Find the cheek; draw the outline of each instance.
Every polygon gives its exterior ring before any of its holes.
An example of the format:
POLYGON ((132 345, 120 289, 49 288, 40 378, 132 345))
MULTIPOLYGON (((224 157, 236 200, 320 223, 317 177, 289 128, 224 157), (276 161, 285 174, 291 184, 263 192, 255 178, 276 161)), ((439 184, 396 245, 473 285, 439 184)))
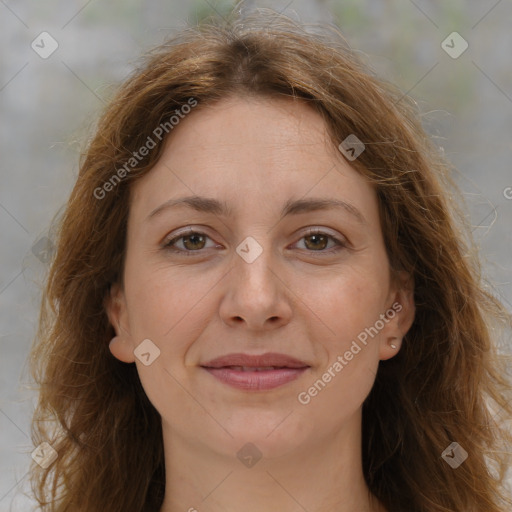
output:
POLYGON ((324 417, 328 410, 330 417, 329 423, 333 428, 352 414, 360 407, 372 388, 379 365, 379 339, 382 334, 380 317, 385 311, 389 283, 386 276, 386 266, 373 264, 342 271, 324 287, 324 293, 315 295, 311 301, 312 307, 328 328, 328 336, 321 341, 325 356, 325 364, 318 368, 308 387, 303 389, 301 397, 298 401, 305 417, 324 417))
POLYGON ((321 421, 324 433, 339 431, 340 426, 356 415, 373 386, 377 370, 377 365, 373 360, 369 361, 362 351, 344 365, 339 363, 341 370, 330 364, 314 377, 300 390, 295 399, 295 411, 299 414, 300 421, 304 426, 308 425, 313 428, 318 428, 318 421, 321 421))
POLYGON ((344 268, 321 279, 304 279, 296 284, 301 287, 297 292, 311 312, 309 316, 316 317, 322 328, 322 332, 330 341, 327 345, 330 350, 346 350, 346 346, 362 332, 375 324, 381 314, 385 312, 388 284, 384 271, 375 271, 375 267, 363 266, 344 268))
POLYGON ((183 330, 184 326, 189 328, 194 325, 191 316, 198 317, 197 313, 201 308, 201 300, 214 283, 209 284, 207 279, 203 278, 191 277, 189 272, 163 266, 151 268, 145 268, 141 266, 138 270, 133 269, 132 278, 127 285, 127 296, 131 298, 129 305, 130 324, 133 332, 139 335, 150 337, 150 334, 162 342, 169 338, 173 338, 174 342, 181 338, 176 336, 176 331, 183 330))
POLYGON ((313 294, 308 304, 315 316, 321 319, 321 323, 324 327, 321 332, 326 334, 312 340, 322 351, 321 364, 317 367, 309 382, 300 390, 302 394, 296 398, 303 421, 307 422, 314 418, 329 418, 325 423, 325 428, 335 428, 359 409, 373 386, 379 363, 379 340, 382 330, 373 330, 381 315, 385 312, 386 288, 387 282, 382 273, 373 273, 368 269, 353 270, 339 273, 336 277, 327 281, 322 293, 313 294))
POLYGON ((148 399, 163 417, 170 417, 177 406, 184 417, 192 417, 198 414, 197 405, 184 390, 183 385, 187 378, 187 370, 182 364, 193 341, 199 337, 205 325, 201 319, 209 319, 205 311, 206 301, 205 295, 215 282, 209 283, 203 278, 191 278, 188 273, 178 269, 160 266, 152 268, 136 267, 131 268, 127 265, 131 278, 126 281, 126 291, 129 298, 128 313, 130 321, 130 335, 134 346, 146 339, 150 339, 160 350, 159 356, 147 367, 138 360, 135 361, 141 382, 148 399))

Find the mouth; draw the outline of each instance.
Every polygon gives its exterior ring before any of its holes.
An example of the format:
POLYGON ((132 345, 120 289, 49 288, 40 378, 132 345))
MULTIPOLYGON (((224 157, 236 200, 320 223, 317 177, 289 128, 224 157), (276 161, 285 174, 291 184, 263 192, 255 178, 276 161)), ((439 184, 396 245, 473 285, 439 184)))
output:
POLYGON ((262 391, 276 388, 292 381, 296 379, 310 367, 298 368, 288 368, 284 367, 280 368, 270 367, 259 368, 249 367, 226 367, 216 368, 202 367, 214 377, 225 384, 229 385, 236 388, 248 391, 262 391))
POLYGON ((248 372, 246 371, 254 372, 269 371, 273 370, 286 369, 290 369, 292 368, 284 367, 276 367, 272 366, 262 367, 238 366, 227 366, 225 367, 219 367, 222 368, 227 368, 232 370, 241 371, 248 372))
POLYGON ((263 391, 273 389, 295 380, 311 367, 300 360, 281 354, 274 354, 270 353, 261 355, 233 354, 215 359, 200 366, 216 379, 229 386, 247 391, 263 391))

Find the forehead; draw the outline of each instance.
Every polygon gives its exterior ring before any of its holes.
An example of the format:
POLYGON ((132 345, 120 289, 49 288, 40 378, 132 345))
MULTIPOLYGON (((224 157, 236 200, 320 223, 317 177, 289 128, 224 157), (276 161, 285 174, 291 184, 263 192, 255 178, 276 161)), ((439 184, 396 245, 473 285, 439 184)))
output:
POLYGON ((168 142, 170 146, 188 148, 199 143, 203 146, 225 142, 225 147, 242 143, 246 145, 248 137, 254 145, 280 148, 299 144, 303 145, 312 139, 311 143, 323 142, 326 134, 323 119, 313 108, 301 100, 284 97, 261 97, 251 96, 243 98, 237 96, 223 99, 211 105, 197 108, 180 123, 180 130, 174 131, 168 142), (202 140, 190 140, 192 133, 202 134, 202 140))
POLYGON ((196 109, 182 119, 170 134, 161 157, 153 169, 132 187, 132 207, 141 214, 148 213, 164 201, 186 195, 216 196, 229 203, 235 203, 235 209, 245 206, 268 207, 277 202, 282 206, 283 201, 308 195, 348 196, 352 199, 364 201, 372 197, 373 191, 364 178, 345 161, 329 137, 322 116, 302 101, 295 101, 290 98, 241 98, 236 97, 222 100, 210 106, 196 109))

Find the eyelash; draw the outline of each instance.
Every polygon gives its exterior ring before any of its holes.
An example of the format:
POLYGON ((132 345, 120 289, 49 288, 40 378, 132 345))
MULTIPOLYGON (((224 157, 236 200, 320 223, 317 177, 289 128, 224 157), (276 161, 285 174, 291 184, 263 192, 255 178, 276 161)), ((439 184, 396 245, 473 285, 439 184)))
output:
MULTIPOLYGON (((202 232, 193 230, 190 230, 185 233, 180 234, 164 243, 163 249, 169 251, 187 256, 192 256, 196 254, 201 253, 204 249, 193 250, 177 249, 172 246, 180 239, 195 235, 200 235, 205 237, 211 239, 208 235, 202 232)), ((306 249, 306 251, 312 253, 331 254, 348 248, 348 244, 329 234, 317 229, 309 229, 300 239, 313 235, 324 235, 335 242, 336 246, 327 250, 321 250, 315 251, 306 249)))

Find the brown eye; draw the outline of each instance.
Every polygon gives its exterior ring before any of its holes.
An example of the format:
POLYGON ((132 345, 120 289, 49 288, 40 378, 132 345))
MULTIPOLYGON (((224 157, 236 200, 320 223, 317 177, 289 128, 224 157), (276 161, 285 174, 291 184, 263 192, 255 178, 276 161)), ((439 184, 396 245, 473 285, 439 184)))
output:
POLYGON ((300 239, 304 241, 304 247, 308 252, 331 253, 342 249, 347 248, 347 243, 334 237, 334 236, 319 230, 312 229, 307 231, 307 233, 300 239), (329 241, 333 241, 333 246, 328 248, 329 241))
POLYGON ((321 234, 311 234, 313 235, 308 235, 304 237, 305 241, 309 239, 310 243, 306 242, 305 244, 308 249, 321 250, 325 249, 328 243, 329 236, 321 234))
MULTIPOLYGON (((194 253, 201 253, 202 249, 206 248, 206 241, 211 238, 202 232, 188 231, 187 233, 176 236, 164 244, 163 248, 167 250, 185 255, 194 255, 194 253)), ((329 253, 335 252, 344 248, 347 248, 347 244, 333 236, 318 230, 310 230, 300 239, 304 241, 304 247, 308 252, 329 253), (333 241, 333 245, 328 249, 329 241, 333 241)))
POLYGON ((194 250, 203 249, 205 242, 205 237, 200 234, 191 234, 193 235, 188 235, 181 237, 183 240, 183 244, 185 248, 190 250, 194 250))
POLYGON ((206 240, 210 238, 205 234, 200 232, 190 231, 184 234, 177 236, 165 243, 164 248, 179 253, 188 254, 199 251, 205 248, 206 240), (180 241, 182 247, 177 245, 180 241))

